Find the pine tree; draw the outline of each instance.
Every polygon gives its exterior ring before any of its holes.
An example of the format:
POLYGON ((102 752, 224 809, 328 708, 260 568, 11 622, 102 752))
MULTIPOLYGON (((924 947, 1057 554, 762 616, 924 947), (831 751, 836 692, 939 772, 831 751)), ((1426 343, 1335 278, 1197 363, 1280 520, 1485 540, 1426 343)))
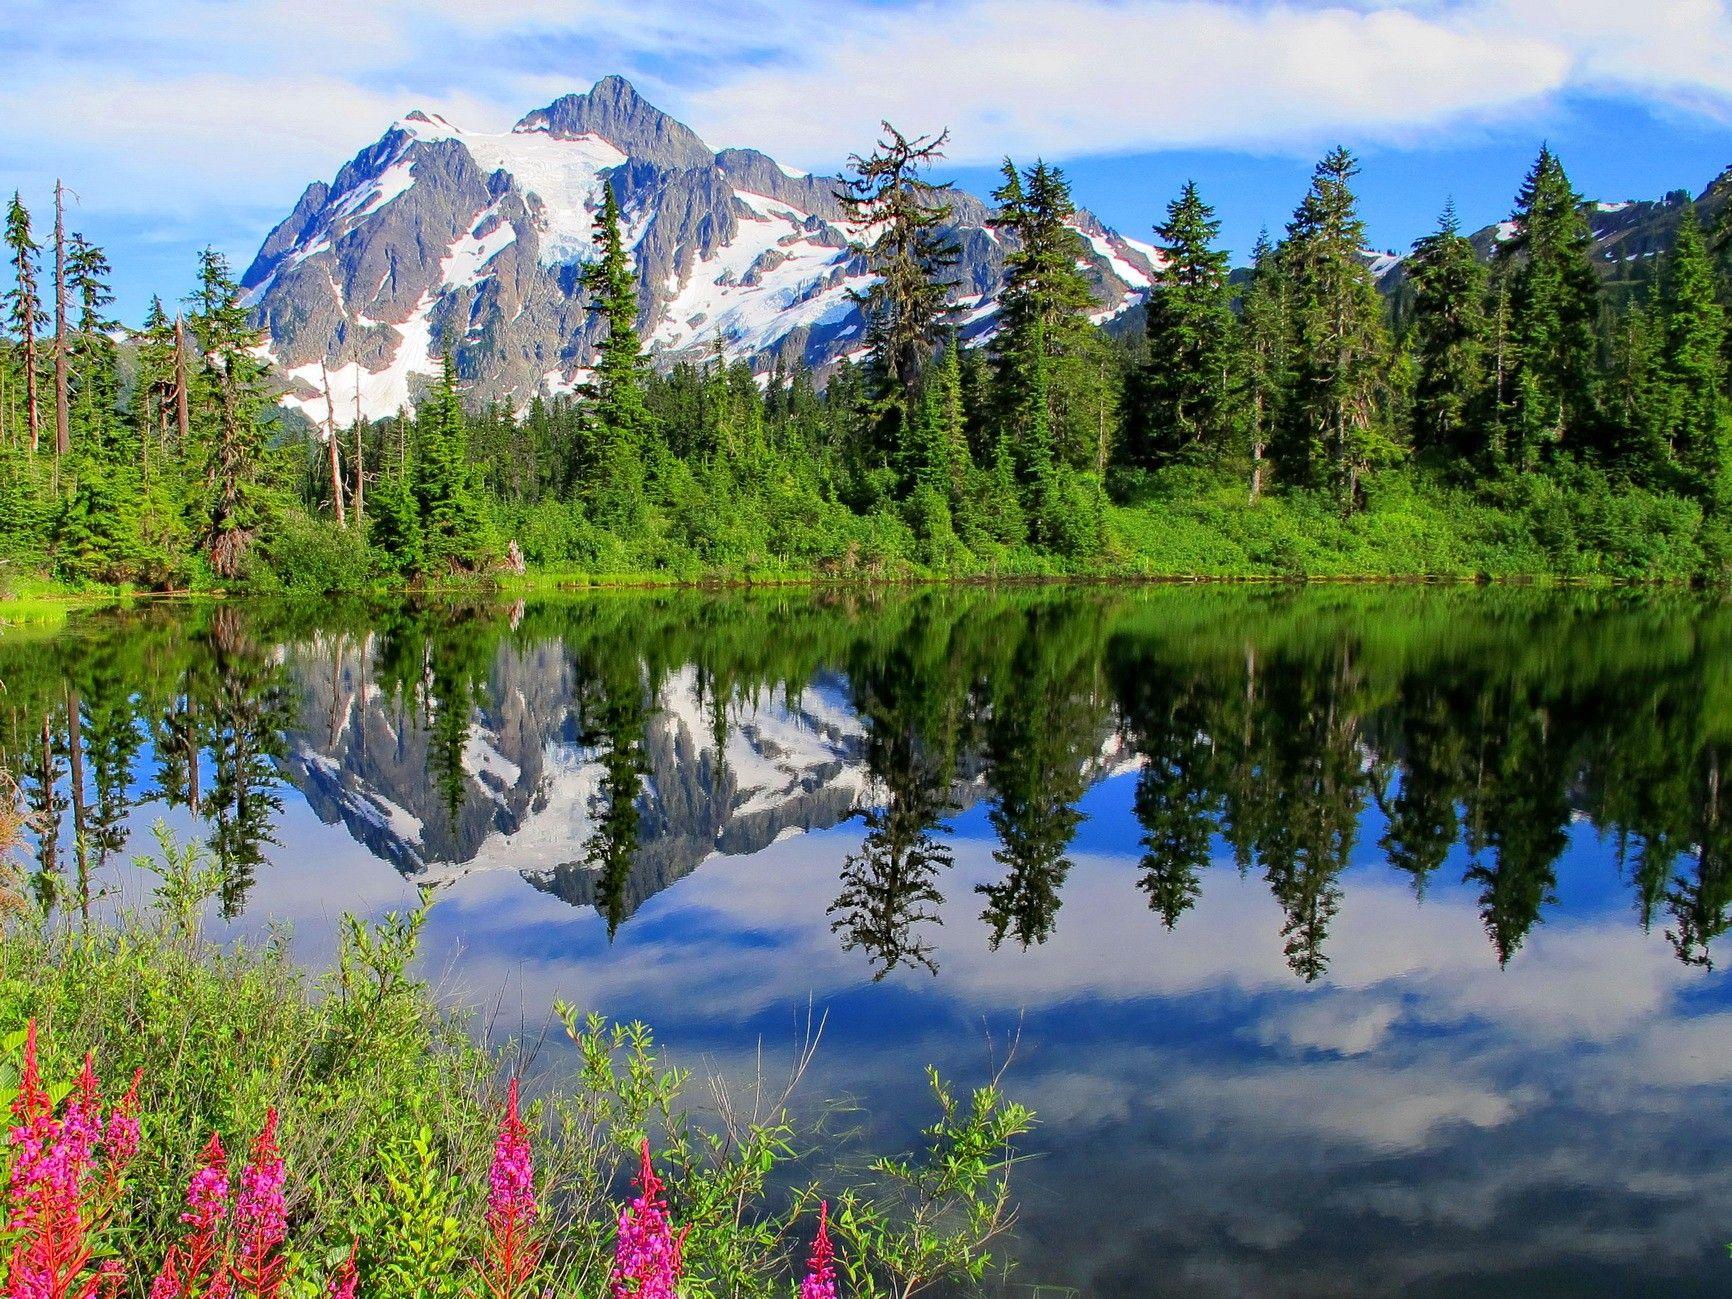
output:
POLYGON ((994 195, 998 208, 990 224, 1010 236, 999 306, 999 328, 993 342, 994 384, 992 416, 1014 428, 1016 444, 1028 445, 1035 420, 1032 402, 1038 360, 1045 394, 1043 420, 1053 462, 1081 468, 1102 468, 1113 433, 1111 414, 1117 402, 1107 379, 1106 348, 1090 317, 1096 306, 1093 287, 1083 269, 1088 247, 1073 226, 1077 210, 1062 171, 1041 161, 1021 171, 1007 158, 1003 168, 1004 180, 994 195), (1040 340, 1038 354, 1033 346, 1037 327, 1040 340))
POLYGON ((1610 341, 1603 396, 1603 416, 1612 430, 1608 450, 1615 461, 1649 484, 1660 485, 1672 476, 1674 468, 1670 442, 1672 391, 1665 378, 1663 362, 1663 328, 1647 305, 1637 302, 1617 321, 1610 341))
POLYGON ((64 223, 64 185, 57 179, 55 186, 54 261, 54 333, 53 368, 55 407, 55 453, 57 461, 70 455, 70 348, 67 258, 67 244, 64 223))
POLYGON ((1687 490, 1701 497, 1715 497, 1725 469, 1727 411, 1724 372, 1720 352, 1726 332, 1726 318, 1717 297, 1715 279, 1698 219, 1691 208, 1680 223, 1674 246, 1665 260, 1660 285, 1663 320, 1662 365, 1665 384, 1669 387, 1667 440, 1687 490))
POLYGON ((1486 272, 1471 243, 1461 235, 1452 201, 1441 215, 1437 230, 1415 242, 1409 268, 1413 290, 1411 337, 1416 372, 1413 402, 1413 444, 1416 450, 1446 458, 1481 459, 1486 449, 1479 419, 1480 387, 1484 380, 1486 272))
POLYGON ((458 388, 454 358, 448 350, 442 358, 440 380, 416 414, 417 452, 413 490, 420 517, 420 559, 431 570, 474 568, 484 552, 480 512, 472 493, 466 421, 458 388))
POLYGON ((79 307, 73 339, 71 383, 73 405, 85 445, 96 457, 112 464, 120 454, 120 396, 118 351, 111 335, 119 324, 106 314, 115 299, 108 283, 112 268, 103 250, 86 240, 82 234, 73 231, 68 244, 68 285, 79 307))
POLYGON ((1219 451, 1227 433, 1229 412, 1228 361, 1232 324, 1227 284, 1228 253, 1213 246, 1221 228, 1212 208, 1202 201, 1195 184, 1188 181, 1156 230, 1165 259, 1147 301, 1148 359, 1143 372, 1138 459, 1151 465, 1200 451, 1219 451))
POLYGON ((1599 282, 1592 265, 1592 236, 1576 193, 1556 156, 1544 147, 1518 194, 1512 236, 1500 246, 1500 258, 1510 264, 1508 377, 1496 414, 1509 466, 1519 469, 1533 468, 1546 448, 1592 432, 1596 417, 1597 324, 1599 315, 1599 282))
POLYGON ((175 417, 175 331, 160 298, 153 296, 142 327, 130 332, 136 347, 137 369, 133 403, 133 414, 137 422, 142 461, 148 468, 153 449, 158 456, 166 454, 175 417))
POLYGON ((237 575, 263 515, 258 483, 267 397, 263 382, 268 368, 255 354, 262 337, 252 326, 225 256, 208 247, 200 256, 197 286, 191 296, 189 323, 202 355, 203 390, 209 403, 207 477, 212 489, 206 532, 207 551, 214 573, 230 581, 237 575))
POLYGON ((1291 338, 1290 291, 1280 250, 1271 245, 1266 231, 1260 233, 1254 249, 1250 280, 1245 289, 1238 319, 1237 355, 1246 446, 1251 463, 1250 500, 1256 502, 1263 492, 1265 459, 1270 440, 1281 423, 1290 385, 1289 357, 1291 338))
POLYGON ((1360 477, 1369 465, 1389 454, 1390 446, 1380 426, 1385 367, 1389 351, 1383 305, 1362 254, 1366 235, 1349 182, 1359 169, 1350 151, 1337 147, 1317 165, 1311 189, 1289 225, 1285 256, 1293 303, 1293 394, 1288 406, 1284 453, 1295 478, 1336 491, 1345 512, 1358 508, 1360 477))
POLYGON ((884 121, 884 136, 870 157, 851 156, 851 172, 835 195, 849 219, 858 229, 878 231, 873 241, 854 246, 876 277, 867 289, 850 291, 866 320, 867 368, 873 387, 876 434, 870 457, 880 463, 894 463, 917 413, 921 378, 929 360, 943 341, 953 309, 948 297, 957 282, 948 277, 961 252, 948 229, 953 210, 947 196, 951 185, 928 182, 921 173, 942 158, 949 132, 910 139, 884 121))
POLYGON ((18 339, 25 389, 25 410, 30 450, 34 453, 39 449, 41 424, 37 343, 38 333, 49 320, 42 308, 37 283, 37 259, 41 248, 33 239, 29 214, 16 190, 7 211, 5 239, 11 255, 15 284, 5 297, 9 327, 18 339))
POLYGON ((606 328, 596 354, 593 377, 583 390, 590 403, 588 484, 591 500, 604 518, 621 523, 632 516, 641 503, 644 457, 651 434, 651 420, 644 396, 646 366, 637 332, 638 299, 635 275, 623 239, 620 209, 611 185, 603 187, 603 202, 595 223, 595 240, 600 256, 584 271, 584 285, 591 298, 591 311, 602 317, 606 328))

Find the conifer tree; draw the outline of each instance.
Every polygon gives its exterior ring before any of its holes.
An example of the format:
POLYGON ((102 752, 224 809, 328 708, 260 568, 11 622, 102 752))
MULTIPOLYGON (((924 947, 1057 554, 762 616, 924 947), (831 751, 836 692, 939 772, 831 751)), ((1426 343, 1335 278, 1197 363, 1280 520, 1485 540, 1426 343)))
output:
POLYGON ((262 336, 252 325, 225 256, 209 247, 200 254, 197 285, 191 297, 189 323, 202 355, 202 379, 209 400, 207 478, 212 488, 205 540, 212 569, 219 577, 232 580, 237 575, 263 515, 258 483, 263 442, 263 423, 267 398, 263 382, 268 369, 255 353, 262 336))
POLYGON ((1437 229, 1415 242, 1409 268, 1413 290, 1411 338, 1416 370, 1413 401, 1413 444, 1416 450, 1446 457, 1480 458, 1485 449, 1480 423, 1479 396, 1484 377, 1486 272, 1470 242, 1461 235, 1452 201, 1441 215, 1437 229))
POLYGON ((942 350, 928 377, 906 471, 917 487, 930 487, 947 500, 953 513, 963 507, 972 470, 963 409, 958 345, 954 341, 942 350))
POLYGON ((1726 318, 1717 297, 1713 271, 1697 216, 1692 207, 1679 225, 1674 247, 1665 259, 1660 285, 1664 315, 1662 365, 1669 396, 1664 406, 1668 417, 1667 440, 1687 490, 1701 497, 1714 497, 1722 481, 1726 449, 1726 391, 1720 350, 1726 333, 1726 318))
POLYGON ((452 354, 448 351, 442 356, 440 380, 416 415, 417 451, 413 491, 419 508, 421 558, 430 569, 472 569, 483 554, 482 521, 472 492, 466 423, 452 354))
POLYGON ((174 420, 175 382, 175 343, 173 322, 169 318, 160 297, 153 296, 142 327, 130 332, 136 347, 137 368, 133 412, 137 424, 143 462, 148 466, 153 448, 160 455, 166 453, 174 420))
POLYGON ((1670 436, 1670 388, 1666 382, 1662 360, 1664 328, 1646 304, 1639 302, 1627 310, 1613 327, 1603 388, 1603 415, 1614 432, 1608 448, 1614 461, 1654 486, 1665 483, 1674 473, 1670 436))
POLYGON ((871 242, 854 245, 876 277, 866 289, 851 291, 866 320, 867 368, 873 387, 877 432, 873 456, 881 463, 893 463, 918 411, 919 386, 926 364, 943 341, 952 310, 948 295, 957 282, 949 277, 961 254, 947 227, 954 211, 948 197, 950 184, 933 184, 922 174, 942 157, 949 132, 909 138, 884 121, 884 134, 872 155, 850 157, 851 172, 835 195, 856 228, 878 232, 871 242))
POLYGON ((998 208, 990 224, 1010 236, 999 303, 999 328, 993 342, 994 392, 992 416, 1014 428, 1016 446, 1029 444, 1035 419, 1030 397, 1037 381, 1037 361, 1045 394, 1043 419, 1052 461, 1080 468, 1101 466, 1113 432, 1109 422, 1115 400, 1106 373, 1104 342, 1089 316, 1096 307, 1093 287, 1083 270, 1088 246, 1072 225, 1078 213, 1062 171, 1040 160, 1020 172, 1008 158, 1003 165, 1004 180, 993 196, 998 208), (1033 345, 1038 327, 1040 343, 1038 356, 1033 345))
POLYGON ((1293 392, 1287 409, 1286 458, 1295 478, 1336 491, 1345 512, 1358 508, 1361 473, 1391 449, 1380 425, 1388 344, 1383 305, 1362 254, 1366 234, 1350 184, 1359 167, 1350 151, 1337 147, 1318 164, 1310 190, 1289 226, 1285 252, 1293 305, 1293 392))
POLYGON ((115 299, 108 283, 112 268, 103 250, 85 239, 81 233, 72 232, 68 246, 68 283, 78 308, 73 344, 71 383, 73 404, 86 445, 103 460, 113 462, 119 454, 119 357, 111 334, 119 326, 106 312, 115 299))
POLYGON ((15 284, 6 296, 8 324, 18 340, 25 391, 25 412, 30 450, 34 453, 39 449, 41 424, 37 343, 38 332, 47 324, 47 316, 42 308, 37 283, 37 263, 40 247, 33 238, 29 214, 16 190, 7 211, 5 239, 11 255, 15 284))
POLYGON ((1244 291, 1238 322, 1237 354, 1246 446, 1251 461, 1249 499, 1255 503, 1263 492, 1266 453, 1272 436, 1280 425, 1290 385, 1289 360, 1291 333, 1289 287, 1281 255, 1263 230, 1254 248, 1250 279, 1244 291))
POLYGON ((1165 259, 1147 301, 1148 359, 1143 371, 1138 460, 1152 464, 1204 450, 1219 451, 1229 426, 1228 360, 1232 323, 1227 285, 1228 254, 1214 246, 1221 227, 1211 207, 1202 200, 1194 182, 1187 182, 1156 230, 1165 259))
POLYGON ((595 225, 595 240, 600 256, 584 271, 584 285, 590 296, 591 311, 601 316, 606 327, 597 352, 593 377, 584 390, 590 402, 590 494, 604 516, 623 520, 637 507, 642 489, 643 459, 651 433, 651 417, 644 397, 645 363, 637 330, 638 301, 635 275, 623 239, 620 209, 611 185, 606 185, 595 225))
POLYGON ((1576 193, 1556 156, 1544 147, 1518 193, 1511 237, 1500 246, 1499 255, 1510 265, 1509 364, 1497 416, 1506 462, 1516 469, 1532 468, 1547 447, 1590 432, 1595 419, 1596 326, 1599 314, 1599 283, 1591 261, 1593 238, 1576 193))

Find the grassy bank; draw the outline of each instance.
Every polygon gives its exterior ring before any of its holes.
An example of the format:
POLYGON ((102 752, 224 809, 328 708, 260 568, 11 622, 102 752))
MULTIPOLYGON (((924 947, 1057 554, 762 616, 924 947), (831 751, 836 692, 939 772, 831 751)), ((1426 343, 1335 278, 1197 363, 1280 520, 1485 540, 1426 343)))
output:
MULTIPOLYGON (((28 887, 13 872, 0 948, 0 1098, 23 1110, 25 1027, 37 1026, 41 1075, 69 1123, 79 1096, 67 1088, 88 1053, 114 1097, 137 1070, 142 1138, 90 1266, 110 1257, 125 1275, 122 1293, 144 1295, 174 1242, 186 1250, 189 1179, 209 1165, 208 1142, 217 1133, 234 1173, 273 1113, 283 1169, 282 1294, 316 1294, 353 1249, 362 1295, 453 1296, 484 1292, 497 1276, 497 1203, 507 1080, 530 1070, 519 1045, 480 1046, 473 1025, 442 1007, 413 971, 422 913, 390 917, 375 926, 346 920, 335 966, 317 977, 298 965, 286 935, 258 946, 216 945, 199 931, 211 874, 200 855, 165 845, 156 909, 111 923, 53 924, 27 907, 28 887)), ((765 1084, 748 1096, 714 1090, 698 1105, 689 1074, 666 1065, 646 1027, 607 1024, 560 1007, 569 1067, 530 1074, 525 1136, 533 1153, 534 1265, 513 1294, 601 1296, 621 1258, 620 1206, 646 1140, 665 1187, 667 1213, 682 1236, 682 1296, 785 1293, 813 1238, 820 1197, 827 1197, 839 1266, 852 1295, 908 1294, 945 1279, 976 1277, 991 1263, 991 1243, 1009 1224, 1009 1146, 1031 1117, 990 1086, 960 1100, 937 1088, 937 1118, 924 1149, 847 1172, 795 1122, 788 1091, 765 1084)), ((0 1154, 0 1185, 16 1186, 27 1155, 16 1140, 0 1154)))
MULTIPOLYGON (((674 527, 675 520, 651 517, 629 536, 598 529, 573 505, 503 513, 491 524, 495 537, 519 541, 528 561, 523 574, 499 569, 413 581, 426 590, 500 589, 517 593, 626 586, 766 585, 1052 579, 1219 580, 1445 580, 1718 583, 1732 570, 1732 528, 1692 500, 1617 480, 1595 469, 1560 465, 1554 472, 1468 487, 1408 468, 1369 477, 1362 510, 1344 515, 1331 494, 1285 490, 1250 499, 1244 475, 1234 470, 1178 468, 1126 478, 1104 510, 1100 548, 1075 557, 976 538, 972 549, 952 534, 933 535, 920 519, 894 509, 804 529, 782 520, 759 529, 674 527)), ((226 585, 234 592, 400 591, 409 581, 360 535, 291 511, 258 544, 245 581, 226 585)), ((124 599, 133 589, 61 581, 49 556, 0 569, 0 608, 9 619, 40 615, 59 601, 124 599)), ((225 586, 195 567, 188 570, 190 590, 217 592, 225 586)))

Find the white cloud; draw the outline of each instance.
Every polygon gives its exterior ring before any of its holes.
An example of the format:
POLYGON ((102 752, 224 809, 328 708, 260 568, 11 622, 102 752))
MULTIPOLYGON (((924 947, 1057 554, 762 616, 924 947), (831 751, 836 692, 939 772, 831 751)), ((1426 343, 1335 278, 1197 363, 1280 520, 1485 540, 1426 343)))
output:
POLYGON ((1732 105, 1732 19, 1718 0, 1511 0, 1245 4, 1230 0, 940 0, 898 5, 757 0, 727 10, 689 0, 384 0, 364 7, 338 0, 123 0, 90 8, 16 0, 0 16, 0 150, 27 174, 72 173, 92 206, 137 212, 274 207, 312 177, 328 175, 403 110, 422 103, 469 125, 494 127, 559 93, 621 70, 717 144, 752 144, 820 170, 870 142, 881 116, 917 130, 949 125, 958 162, 1199 146, 1307 152, 1328 141, 1395 142, 1460 126, 1517 121, 1567 92, 1609 92, 1719 115, 1732 105))

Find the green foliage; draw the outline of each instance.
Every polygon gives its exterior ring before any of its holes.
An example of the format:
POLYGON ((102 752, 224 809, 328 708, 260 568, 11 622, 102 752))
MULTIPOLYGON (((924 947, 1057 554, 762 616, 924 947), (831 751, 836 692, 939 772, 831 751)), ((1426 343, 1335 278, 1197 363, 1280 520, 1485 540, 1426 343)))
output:
POLYGON ((1317 166, 1311 187, 1289 226, 1284 252, 1292 312, 1294 379, 1279 448, 1284 471, 1296 482, 1333 491, 1347 512, 1359 507, 1360 479, 1367 469, 1390 458, 1394 449, 1386 433, 1384 409, 1389 347, 1381 301, 1362 257, 1366 234, 1350 185, 1359 163, 1346 148, 1331 151, 1317 166))
POLYGON ((1140 378, 1139 445, 1131 449, 1134 461, 1152 465, 1207 451, 1220 452, 1229 428, 1230 403, 1228 351, 1233 326, 1227 289, 1228 255, 1214 246, 1221 228, 1212 208, 1202 200, 1194 183, 1187 182, 1155 232, 1166 258, 1147 302, 1148 359, 1140 378))
POLYGON ((1414 288, 1411 330, 1416 369, 1413 397, 1412 439, 1415 452, 1432 455, 1442 464, 1478 465, 1486 462, 1481 395, 1485 374, 1486 323, 1484 313, 1487 273, 1471 243, 1461 235, 1452 203, 1444 211, 1437 230, 1415 242, 1410 269, 1414 288))
POLYGON ((996 1082, 974 1091, 966 1104, 960 1103, 935 1071, 928 1070, 929 1082, 940 1109, 940 1118, 925 1131, 926 1146, 918 1155, 879 1159, 871 1165, 878 1182, 866 1190, 845 1192, 832 1219, 838 1244, 840 1268, 848 1292, 866 1299, 912 1296, 926 1292, 949 1276, 980 1282, 992 1260, 986 1247, 1012 1225, 1013 1209, 1009 1188, 1014 1142, 1033 1127, 1034 1112, 1005 1098, 996 1082))
POLYGON ((1494 423, 1500 438, 1497 448, 1501 463, 1519 470, 1530 469, 1568 433, 1594 435, 1597 415, 1597 326, 1600 290, 1592 262, 1592 238, 1579 199, 1555 154, 1544 147, 1518 193, 1511 237, 1499 247, 1500 273, 1508 278, 1508 317, 1500 353, 1508 352, 1495 391, 1494 423))
MULTIPOLYGON (((368 1294, 463 1295, 468 1261, 476 1256, 503 1074, 524 1064, 517 1047, 481 1048, 461 1017, 440 1009, 413 970, 426 907, 373 924, 344 919, 334 968, 316 981, 294 964, 285 935, 258 947, 212 945, 199 923, 220 880, 207 856, 159 831, 162 911, 74 929, 45 927, 39 916, 11 919, 0 938, 0 1100, 15 1082, 15 1059, 26 1020, 41 1023, 46 1076, 69 1079, 87 1051, 115 1078, 142 1067, 141 1109, 147 1120, 119 1250, 141 1287, 179 1229, 185 1180, 210 1131, 238 1150, 271 1105, 281 1112, 292 1256, 328 1268, 354 1244, 368 1294)), ((702 1116, 683 1100, 691 1074, 663 1064, 644 1025, 612 1023, 556 1006, 569 1040, 568 1075, 546 1080, 528 1117, 537 1142, 538 1195, 547 1212, 546 1292, 578 1297, 605 1287, 622 1187, 646 1139, 667 1182, 670 1207, 685 1234, 686 1293, 694 1298, 782 1291, 820 1194, 802 1167, 840 1155, 807 1148, 814 1132, 796 1121, 790 1098, 816 1047, 809 1041, 785 1089, 737 1092, 712 1079, 713 1117, 702 1116)), ((874 1160, 871 1182, 850 1181, 828 1194, 845 1205, 848 1260, 868 1287, 891 1281, 905 1294, 982 1275, 1013 1215, 1006 1176, 1033 1115, 1002 1097, 995 1082, 961 1107, 934 1075, 941 1113, 922 1156, 874 1160)))
POLYGON ((287 591, 311 593, 364 590, 375 573, 374 556, 357 530, 336 528, 324 521, 297 514, 282 516, 262 545, 265 568, 254 572, 287 591))

